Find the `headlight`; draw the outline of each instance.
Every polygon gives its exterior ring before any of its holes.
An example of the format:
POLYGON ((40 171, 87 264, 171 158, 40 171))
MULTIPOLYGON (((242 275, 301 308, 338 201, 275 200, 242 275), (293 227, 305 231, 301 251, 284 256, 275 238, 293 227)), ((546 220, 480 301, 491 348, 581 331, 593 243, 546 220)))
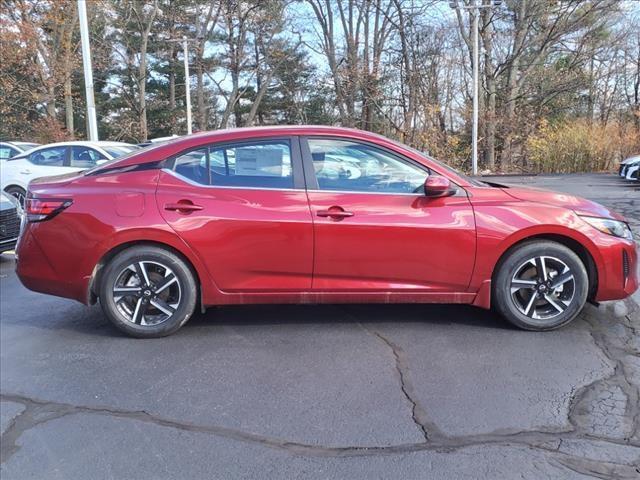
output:
POLYGON ((582 216, 581 218, 590 225, 604 233, 628 240, 632 240, 633 238, 631 230, 628 224, 624 222, 610 219, 596 217, 582 216))

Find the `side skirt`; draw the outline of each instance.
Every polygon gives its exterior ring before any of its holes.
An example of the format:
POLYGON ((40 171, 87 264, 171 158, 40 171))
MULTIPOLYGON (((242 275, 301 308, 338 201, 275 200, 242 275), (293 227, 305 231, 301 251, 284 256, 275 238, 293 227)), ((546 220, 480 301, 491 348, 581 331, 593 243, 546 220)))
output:
POLYGON ((337 304, 358 303, 362 304, 371 303, 421 303, 430 304, 434 303, 449 304, 472 304, 477 297, 476 293, 462 292, 275 292, 268 293, 225 293, 216 297, 215 302, 209 302, 205 305, 264 304, 314 304, 333 303, 337 304))

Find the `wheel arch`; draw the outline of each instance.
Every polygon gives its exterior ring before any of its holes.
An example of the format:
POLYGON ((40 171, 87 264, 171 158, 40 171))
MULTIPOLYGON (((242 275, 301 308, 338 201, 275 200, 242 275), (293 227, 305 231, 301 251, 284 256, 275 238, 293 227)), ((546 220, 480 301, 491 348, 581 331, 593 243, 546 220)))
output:
MULTIPOLYGON (((513 250, 526 243, 534 242, 537 240, 544 240, 556 242, 568 248, 576 254, 584 264, 587 271, 589 281, 588 296, 588 300, 593 300, 597 291, 599 278, 597 265, 590 251, 585 245, 574 238, 562 234, 554 233, 540 233, 523 238, 512 243, 507 249, 503 251, 495 265, 491 277, 491 283, 495 284, 495 277, 499 269, 503 262, 513 250)), ((493 290, 490 295, 493 297, 493 290)))
POLYGON ((115 245, 111 249, 104 253, 95 266, 90 279, 88 291, 88 304, 95 304, 98 298, 98 293, 104 267, 117 255, 128 248, 145 245, 161 248, 174 254, 184 261, 187 266, 191 270, 198 287, 198 296, 201 306, 203 305, 202 298, 203 284, 201 275, 198 269, 190 258, 182 252, 170 244, 161 241, 153 240, 131 240, 115 245))
POLYGON ((27 191, 27 187, 15 182, 11 182, 3 187, 3 191, 6 192, 10 189, 13 188, 18 188, 26 192, 27 191))

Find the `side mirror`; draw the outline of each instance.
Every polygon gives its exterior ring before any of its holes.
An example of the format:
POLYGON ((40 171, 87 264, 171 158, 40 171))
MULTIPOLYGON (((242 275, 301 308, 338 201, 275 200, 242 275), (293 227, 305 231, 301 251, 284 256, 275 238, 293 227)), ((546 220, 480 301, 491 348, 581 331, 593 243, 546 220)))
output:
POLYGON ((432 198, 443 197, 454 195, 457 191, 448 178, 441 176, 429 175, 425 181, 424 186, 424 190, 425 196, 432 198))

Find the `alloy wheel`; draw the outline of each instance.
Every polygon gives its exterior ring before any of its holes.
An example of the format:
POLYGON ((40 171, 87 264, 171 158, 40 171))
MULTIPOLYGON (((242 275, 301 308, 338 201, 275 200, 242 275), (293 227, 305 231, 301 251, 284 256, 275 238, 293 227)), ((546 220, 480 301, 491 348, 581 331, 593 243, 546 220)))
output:
POLYGON ((179 280, 175 273, 167 265, 154 261, 137 261, 124 268, 117 276, 112 289, 114 302, 118 311, 126 321, 141 326, 157 325, 166 321, 173 315, 180 304, 182 293, 179 280))
POLYGON ((26 205, 26 194, 20 189, 13 189, 7 192, 15 198, 16 198, 19 203, 19 204, 23 209, 26 205))
POLYGON ((545 323, 561 314, 570 306, 575 294, 576 287, 574 274, 566 263, 555 257, 549 256, 537 256, 527 260, 517 268, 512 278, 510 286, 511 297, 515 305, 520 312, 538 323, 545 323))

